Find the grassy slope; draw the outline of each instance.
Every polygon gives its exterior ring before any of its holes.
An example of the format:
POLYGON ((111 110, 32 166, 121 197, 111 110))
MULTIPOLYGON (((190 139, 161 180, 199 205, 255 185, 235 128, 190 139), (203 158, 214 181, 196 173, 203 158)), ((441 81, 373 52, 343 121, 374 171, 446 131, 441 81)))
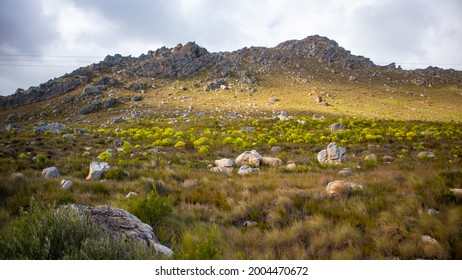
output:
MULTIPOLYGON (((253 94, 247 88, 204 92, 202 84, 195 86, 197 80, 171 82, 156 80, 157 89, 150 89, 141 103, 129 101, 110 110, 104 109, 98 113, 64 119, 79 109, 73 105, 65 107, 59 104, 64 97, 27 106, 28 112, 48 112, 57 107, 65 110, 62 115, 44 117, 51 121, 64 121, 71 128, 86 128, 91 135, 75 135, 75 140, 66 140, 58 135, 36 135, 30 132, 37 118, 24 122, 24 132, 16 134, 1 132, 1 225, 5 225, 19 213, 20 207, 27 207, 31 197, 57 204, 73 203, 94 205, 107 204, 128 209, 134 206, 124 196, 130 191, 137 191, 143 200, 153 189, 172 206, 174 211, 156 223, 151 221, 161 242, 173 247, 178 258, 319 259, 462 258, 462 212, 461 199, 448 191, 449 187, 461 187, 462 132, 460 128, 462 97, 456 94, 461 90, 451 86, 421 88, 400 83, 385 87, 386 80, 376 80, 371 84, 360 82, 309 80, 305 83, 296 78, 277 75, 260 77, 253 94), (211 173, 206 166, 221 157, 234 158, 243 151, 256 148, 263 155, 277 156, 285 162, 293 161, 299 166, 294 170, 263 167, 261 173, 246 177, 211 173), (113 169, 130 171, 130 178, 113 178, 104 182, 88 182, 84 180, 90 162, 108 148, 114 148, 112 142, 121 138, 131 143, 136 156, 120 155, 109 160, 113 169), (338 166, 321 166, 316 161, 316 153, 331 141, 343 142, 348 151, 348 163, 338 166), (366 186, 366 194, 356 194, 340 199, 331 198, 324 192, 325 182, 336 179, 346 179, 366 186), (40 176, 41 168, 56 165, 64 177, 75 182, 71 192, 59 190, 59 179, 43 180, 40 176), (145 112, 146 119, 114 125, 100 130, 100 124, 111 118, 128 115, 132 109, 145 112), (157 154, 143 154, 147 149, 155 147, 153 141, 167 138, 187 143, 184 148, 165 147, 157 154), (295 121, 279 122, 268 119, 274 109, 305 118, 308 123, 304 127, 295 121), (180 119, 177 124, 171 124, 169 119, 157 119, 163 115, 167 117, 184 114, 189 104, 193 106, 192 116, 201 111, 207 112, 205 118, 180 119), (209 138, 210 153, 200 154, 192 142, 201 137, 209 138), (342 120, 347 126, 348 132, 338 134, 328 131, 328 124, 342 120), (157 138, 137 137, 136 132, 143 133, 158 126, 163 134, 157 138), (431 150, 439 156, 433 160, 423 160, 415 157, 420 150, 431 150), (253 118, 223 119, 210 116, 222 116, 235 111, 253 118), (336 173, 345 167, 351 167, 356 173, 352 178, 343 178, 336 173), (268 141, 273 136, 283 152, 272 155, 268 141), (439 245, 423 244, 420 237, 428 234, 439 241, 439 245), (54 156, 41 162, 33 161, 32 156, 52 152, 54 156), (380 157, 377 162, 364 161, 363 157, 372 151, 380 157), (256 132, 251 134, 237 132, 244 126, 256 126, 256 132), (318 94, 332 106, 324 106, 313 101, 318 94), (396 160, 391 164, 382 163, 381 157, 391 155, 396 160), (175 137, 164 131, 169 127, 185 135, 175 137), (390 118, 398 121, 356 119, 351 117, 390 118), (324 121, 311 120, 312 114, 330 116, 324 121), (428 207, 439 210, 440 214, 433 216, 426 214, 428 207), (243 226, 244 221, 255 221, 257 226, 249 228, 243 226), (298 143, 294 135, 312 135, 298 143), (196 187, 184 187, 185 180, 193 180, 196 187), (269 98, 274 96, 282 101, 268 103, 269 98), (232 138, 232 144, 222 144, 228 136, 232 138), (84 155, 86 145, 92 147, 88 155, 84 155), (258 134, 267 135, 262 141, 258 141, 258 134), (369 151, 368 144, 380 145, 369 151), (422 131, 431 131, 430 136, 422 135, 422 131), (187 91, 179 90, 180 86, 187 86, 187 91), (240 137, 246 144, 237 144, 240 137), (17 171, 24 175, 11 175, 17 171)), ((118 89, 116 96, 130 97, 138 93, 118 89)), ((21 108, 0 113, 2 117, 25 110, 21 108)), ((78 97, 82 89, 77 89, 70 94, 78 97)))

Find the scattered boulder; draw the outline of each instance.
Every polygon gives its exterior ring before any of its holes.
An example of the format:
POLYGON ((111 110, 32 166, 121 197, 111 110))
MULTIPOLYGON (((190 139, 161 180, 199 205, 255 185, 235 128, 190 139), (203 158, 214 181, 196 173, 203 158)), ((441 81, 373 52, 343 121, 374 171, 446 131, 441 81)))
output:
POLYGON ((218 167, 231 167, 233 166, 233 162, 232 160, 227 158, 222 158, 224 159, 216 160, 215 161, 215 165, 218 167))
POLYGON ((123 140, 117 139, 119 140, 115 140, 113 143, 114 146, 117 147, 122 147, 124 145, 125 141, 123 140))
POLYGON ((90 206, 84 206, 78 205, 77 208, 79 212, 83 212, 90 217, 92 221, 110 231, 112 234, 120 236, 125 236, 131 239, 144 243, 148 246, 153 248, 158 252, 168 257, 173 256, 173 251, 169 248, 159 243, 154 234, 152 227, 140 221, 137 217, 122 209, 111 207, 106 205, 94 207, 90 206))
POLYGON ((70 190, 72 186, 73 182, 72 184, 72 181, 68 180, 61 180, 60 184, 62 189, 66 190, 70 190))
POLYGON ((342 123, 334 123, 330 125, 329 128, 332 131, 343 131, 345 129, 345 125, 342 123))
POLYGON ((457 195, 462 196, 462 189, 460 188, 452 188, 448 190, 450 191, 455 195, 457 195))
POLYGON ((140 101, 144 98, 143 97, 139 95, 135 96, 132 98, 132 101, 136 101, 134 102, 140 101))
POLYGON ((49 167, 42 170, 42 177, 45 178, 51 178, 60 176, 59 170, 55 167, 49 167))
POLYGON ((270 97, 269 102, 277 102, 281 100, 275 97, 270 97))
POLYGON ((283 161, 282 160, 278 158, 268 157, 262 157, 260 163, 263 165, 273 167, 281 166, 283 163, 283 161))
POLYGON ((94 112, 100 108, 101 104, 100 102, 95 102, 81 109, 78 113, 78 114, 83 115, 89 114, 93 112, 94 112))
POLYGON ((422 243, 426 244, 437 245, 440 243, 435 239, 430 236, 426 235, 422 235, 421 238, 422 243))
POLYGON ((5 126, 4 130, 8 132, 21 132, 22 130, 21 126, 14 124, 9 124, 5 126))
POLYGON ((427 209, 427 214, 434 216, 434 215, 438 215, 439 213, 439 211, 435 209, 431 208, 427 209))
POLYGON ((255 127, 243 127, 242 126, 241 131, 245 131, 245 132, 249 133, 255 130, 255 127))
POLYGON ((75 128, 74 131, 75 133, 80 134, 88 134, 90 133, 86 130, 78 128, 75 128))
POLYGON ((190 189, 198 186, 198 180, 192 179, 188 179, 184 181, 182 186, 186 189, 190 189))
POLYGON ((275 146, 271 148, 271 152, 274 153, 278 153, 282 151, 282 148, 279 146, 275 146))
POLYGON ((329 163, 339 164, 347 162, 346 161, 346 152, 345 148, 336 146, 336 144, 334 143, 330 143, 327 147, 327 149, 323 150, 320 151, 317 156, 318 161, 322 164, 329 163))
POLYGON ((290 119, 287 115, 287 112, 285 111, 281 111, 279 115, 278 114, 277 118, 282 121, 286 121, 290 119))
POLYGON ((102 102, 102 108, 107 108, 112 106, 116 104, 117 103, 117 99, 116 99, 112 97, 111 97, 103 101, 102 102))
POLYGON ((247 165, 242 165, 244 166, 241 166, 237 173, 239 175, 247 175, 252 173, 259 172, 260 170, 259 168, 255 168, 247 165))
POLYGON ((383 155, 382 161, 386 163, 390 163, 393 162, 394 158, 390 156, 386 155, 384 157, 383 155))
POLYGON ((235 161, 237 165, 241 166, 246 165, 255 166, 259 166, 261 161, 262 157, 256 150, 251 150, 253 151, 246 151, 237 157, 235 161))
POLYGON ((244 227, 253 227, 258 225, 258 223, 254 221, 245 221, 243 224, 244 227))
POLYGON ((354 174, 352 170, 350 169, 352 168, 345 168, 338 172, 338 175, 345 176, 354 176, 354 174))
POLYGON ((81 95, 81 97, 83 97, 90 94, 95 94, 99 93, 103 90, 107 88, 106 86, 102 85, 99 85, 95 86, 85 87, 81 95))
POLYGON ((376 161, 377 159, 377 155, 376 155, 372 153, 373 154, 369 154, 364 157, 365 160, 376 161))
POLYGON ((114 119, 110 122, 113 124, 115 124, 125 122, 125 119, 123 117, 119 117, 114 119))
POLYGON ((60 134, 66 132, 67 128, 66 125, 60 123, 54 122, 50 124, 48 124, 45 122, 42 121, 38 123, 34 130, 37 133, 45 132, 46 131, 50 131, 55 134, 60 134))
POLYGON ((437 156, 433 153, 428 151, 421 151, 423 152, 419 152, 417 156, 419 158, 434 158, 437 156))
POLYGON ((205 117, 205 113, 203 112, 199 112, 197 115, 197 117, 205 117))
POLYGON ((212 172, 219 173, 231 174, 233 171, 234 170, 233 167, 229 167, 219 166, 217 167, 211 167, 211 169, 210 169, 212 172))
POLYGON ((295 163, 291 162, 289 162, 286 166, 287 169, 292 170, 296 168, 297 166, 295 163))
POLYGON ((323 102, 323 100, 321 96, 316 96, 314 99, 314 101, 319 103, 323 102))
POLYGON ((108 163, 106 162, 101 162, 93 161, 90 165, 88 177, 87 175, 86 180, 99 180, 104 172, 110 170, 110 167, 108 163))
POLYGON ((138 196, 138 193, 130 191, 130 192, 124 197, 128 199, 135 196, 138 196))
POLYGON ((354 191, 363 191, 363 187, 362 186, 352 182, 349 182, 341 180, 337 180, 335 181, 329 182, 327 186, 326 187, 326 192, 330 195, 334 196, 341 195, 347 195, 353 192, 354 191))

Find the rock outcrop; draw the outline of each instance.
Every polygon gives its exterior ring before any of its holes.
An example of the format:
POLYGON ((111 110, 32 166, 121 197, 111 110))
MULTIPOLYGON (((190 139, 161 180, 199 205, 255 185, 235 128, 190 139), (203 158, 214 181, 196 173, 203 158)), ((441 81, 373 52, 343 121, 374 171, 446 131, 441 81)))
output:
POLYGON ((90 164, 89 173, 87 177, 86 176, 86 180, 97 180, 101 179, 103 172, 110 170, 110 167, 108 163, 106 162, 99 162, 95 161, 90 164))
POLYGON ((336 146, 336 144, 334 143, 330 143, 327 147, 327 149, 322 150, 318 153, 317 157, 318 161, 322 164, 330 163, 337 164, 345 163, 346 161, 346 152, 345 148, 336 146))

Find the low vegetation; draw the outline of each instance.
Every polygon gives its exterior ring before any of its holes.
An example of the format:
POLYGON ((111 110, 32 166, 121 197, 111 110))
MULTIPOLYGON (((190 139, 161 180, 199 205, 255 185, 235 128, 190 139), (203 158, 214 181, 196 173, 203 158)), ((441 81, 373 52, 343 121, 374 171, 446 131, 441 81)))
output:
POLYGON ((263 117, 241 118, 206 117, 196 118, 140 118, 135 125, 131 120, 120 124, 84 127, 88 132, 66 140, 58 134, 34 133, 31 126, 24 127, 22 132, 1 132, 0 142, 4 148, 0 154, 0 254, 3 259, 147 259, 158 257, 155 253, 138 244, 111 236, 87 220, 79 218, 65 206, 70 204, 93 205, 105 204, 125 209, 152 227, 160 242, 172 248, 176 259, 462 259, 462 197, 449 190, 462 187, 462 126, 455 122, 428 122, 344 117, 319 119, 300 115, 286 121, 263 117), (216 159, 225 158, 235 159, 242 151, 255 149, 263 156, 279 157, 285 163, 294 163, 296 167, 261 167, 261 172, 240 177, 235 166, 233 174, 215 173, 209 170, 216 159), (339 165, 321 165, 315 156, 331 142, 347 149, 347 162, 339 165), (353 181, 364 186, 364 192, 355 192, 343 197, 331 197, 324 190, 328 182, 339 179, 353 181), (112 168, 103 175, 102 181, 85 181, 89 165, 94 160, 107 161, 112 168), (42 168, 56 166, 61 176, 49 179, 41 178, 42 168), (345 130, 332 132, 328 127, 335 122, 344 123, 345 130), (72 180, 73 184, 69 191, 60 188, 60 179, 72 180), (355 175, 345 178, 337 173, 344 168, 350 168, 355 175), (419 152, 432 152, 436 157, 419 157, 419 152), (421 236, 429 236, 438 242, 432 243, 424 242, 421 236), (118 151, 114 143, 115 139, 125 141, 118 151), (371 153, 377 156, 377 160, 364 160, 371 153), (130 191, 139 194, 125 198, 130 191))

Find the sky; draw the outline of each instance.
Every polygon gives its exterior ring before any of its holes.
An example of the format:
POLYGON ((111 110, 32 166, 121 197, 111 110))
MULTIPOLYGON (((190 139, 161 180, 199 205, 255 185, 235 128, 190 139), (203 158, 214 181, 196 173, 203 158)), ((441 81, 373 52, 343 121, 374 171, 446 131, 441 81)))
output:
POLYGON ((258 46, 272 47, 281 42, 292 39, 300 39, 317 34, 334 40, 353 54, 368 57, 376 64, 385 65, 394 62, 406 69, 425 68, 429 65, 462 70, 462 0, 456 0, 293 0, 127 0, 0 0, 0 95, 13 94, 17 88, 28 88, 70 72, 79 67, 100 61, 107 55, 119 54, 136 56, 164 46, 171 47, 193 41, 212 52, 237 50, 243 47, 258 46))

